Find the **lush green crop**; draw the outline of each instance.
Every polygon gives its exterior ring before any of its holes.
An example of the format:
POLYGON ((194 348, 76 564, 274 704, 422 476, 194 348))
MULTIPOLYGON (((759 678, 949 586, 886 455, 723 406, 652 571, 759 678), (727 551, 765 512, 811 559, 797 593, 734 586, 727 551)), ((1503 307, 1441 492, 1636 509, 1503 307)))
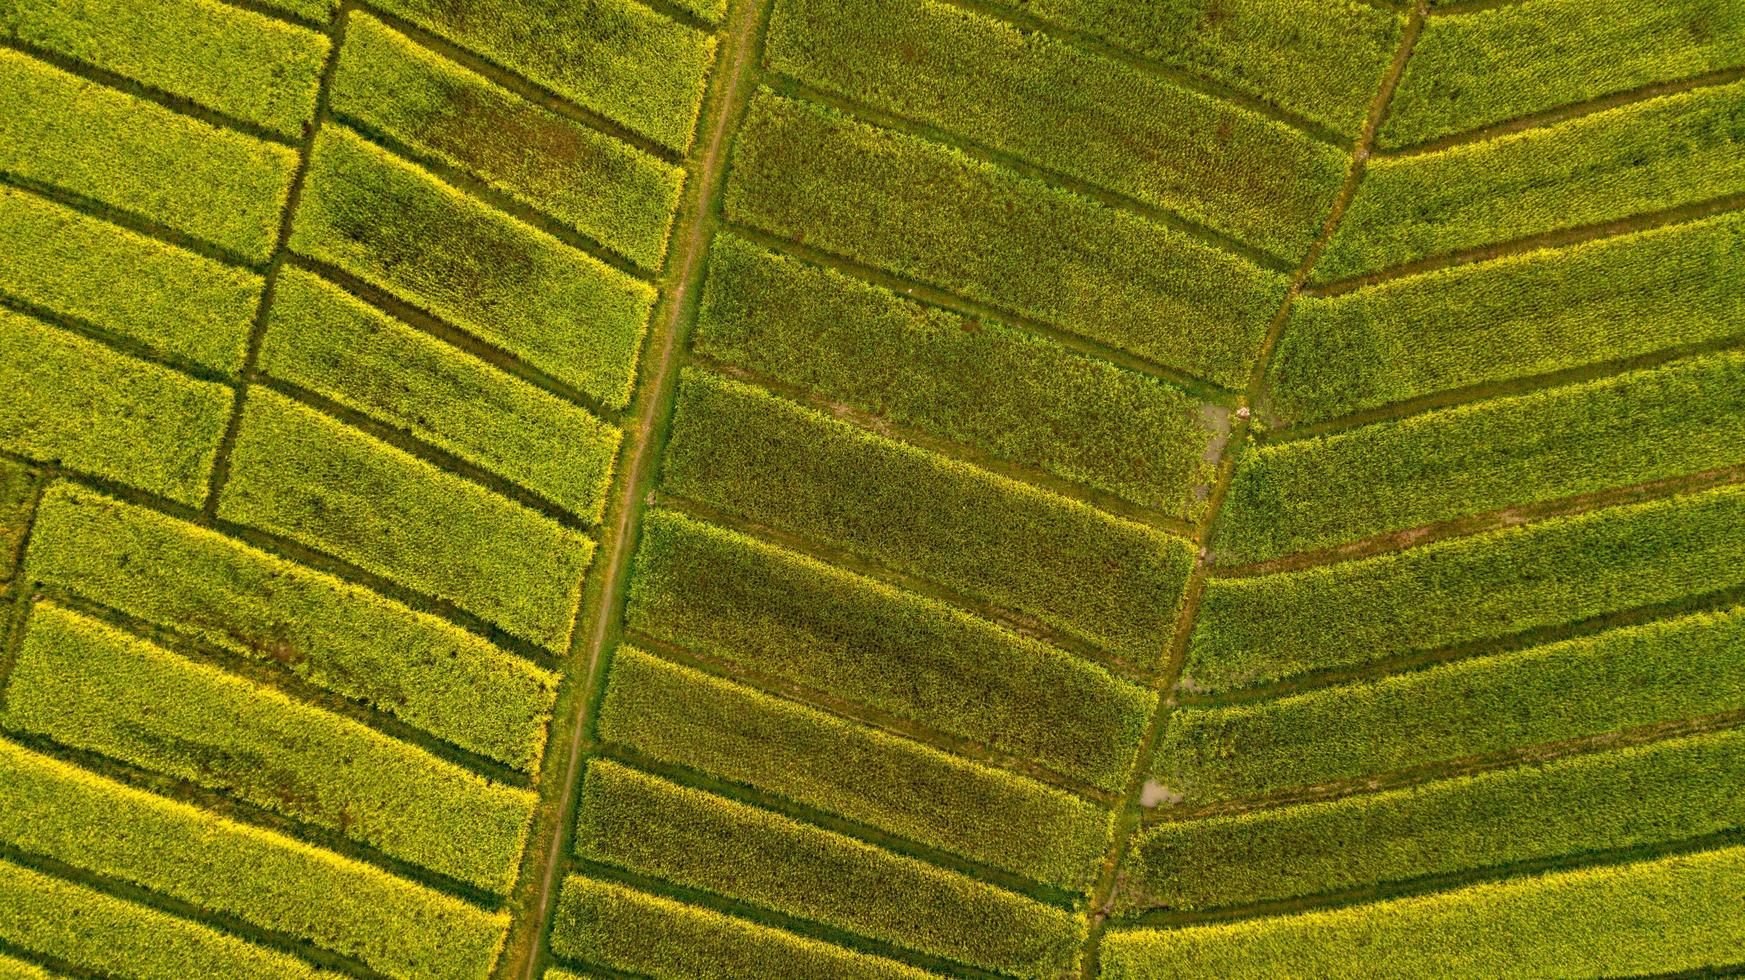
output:
POLYGON ((935 602, 668 512, 654 511, 647 517, 631 583, 626 616, 628 626, 752 670, 801 684, 1030 759, 1047 768, 1108 789, 1121 787, 1154 702, 1154 695, 1087 662, 935 602))
POLYGON ((1736 709, 1745 699, 1745 607, 1719 614, 1699 613, 1499 655, 1449 663, 1425 670, 1314 691, 1260 704, 1176 711, 1170 716, 1157 748, 1153 776, 1191 804, 1202 804, 1396 771, 1444 760, 1463 758, 1736 709))
POLYGON ((725 233, 715 239, 692 349, 703 355, 759 372, 900 424, 989 453, 996 458, 1079 482, 1173 514, 1196 514, 1213 475, 1208 445, 1227 431, 1226 414, 1172 386, 1002 324, 964 316, 906 300, 896 294, 842 274, 761 249, 725 233))
POLYGON ((1329 436, 1242 450, 1214 543, 1217 561, 1235 563, 1262 560, 1461 516, 1745 463, 1745 353, 1732 352, 1566 387, 1389 421, 1329 436))
POLYGON ((1550 251, 1543 251, 1396 280, 1335 297, 1298 299, 1273 366, 1265 413, 1283 423, 1312 422, 1433 393, 1643 354, 1673 346, 1740 335, 1745 316, 1745 213, 1738 213, 1550 251))
POLYGON ((1745 734, 1731 730, 1615 752, 1575 756, 1535 765, 1434 782, 1394 791, 1234 816, 1159 825, 1142 832, 1135 842, 1123 902, 1127 907, 1216 907, 1335 892, 1425 876, 1470 871, 1575 854, 1664 844, 1733 829, 1745 818, 1745 734))
POLYGON ((364 13, 351 16, 329 106, 338 117, 463 170, 652 270, 660 267, 671 219, 684 177, 683 171, 626 144, 518 96, 422 48, 364 13))
POLYGON ((727 0, 672 0, 675 6, 687 10, 710 23, 718 23, 724 19, 727 11, 727 0))
POLYGON ((539 762, 555 695, 556 676, 438 619, 409 610, 361 588, 255 550, 221 534, 59 482, 47 490, 36 517, 27 568, 31 578, 217 647, 275 663, 313 684, 392 715, 460 747, 531 772, 539 762))
POLYGON ((1349 153, 1222 99, 1208 96, 1127 64, 938 0, 868 0, 850 5, 824 0, 784 0, 776 9, 765 46, 770 67, 860 103, 946 131, 1178 214, 1293 263, 1312 242, 1346 173, 1349 153))
POLYGON ((256 0, 262 7, 274 9, 320 24, 326 23, 339 6, 341 0, 256 0))
POLYGON ((463 195, 420 170, 338 127, 327 127, 317 142, 290 245, 301 253, 333 264, 445 319, 616 408, 628 402, 642 331, 653 301, 653 288, 463 195))
POLYGON ((0 841, 20 850, 129 883, 353 957, 391 977, 485 978, 503 939, 507 915, 487 912, 366 865, 280 835, 213 816, 191 806, 130 788, 0 740, 0 808, 8 817, 0 826, 0 841))
POLYGON ((1401 552, 1303 570, 1251 577, 1211 579, 1189 648, 1186 673, 1197 687, 1221 690, 1326 669, 1353 666, 1397 654, 1435 649, 1673 600, 1745 582, 1737 545, 1745 533, 1745 487, 1732 487, 1556 519, 1482 535, 1446 540, 1401 552))
POLYGON ((601 739, 624 744, 651 758, 746 784, 904 836, 939 849, 1070 890, 1084 890, 1105 846, 1107 814, 1099 805, 1048 786, 673 663, 622 646, 616 651, 597 722, 601 739))
POLYGON ((1398 146, 1474 128, 1596 97, 1745 64, 1745 3, 1740 0, 1663 0, 1648 5, 1624 0, 1527 0, 1467 15, 1432 16, 1414 48, 1380 136, 1385 146, 1398 146))
POLYGON ((631 0, 591 0, 583 5, 559 0, 478 0, 461 4, 450 0, 382 0, 379 7, 467 47, 664 146, 683 152, 689 145, 716 39, 631 0))
POLYGON ((299 138, 313 113, 319 77, 329 47, 324 36, 248 11, 210 0, 83 0, 76 4, 47 0, 12 0, 0 9, 0 31, 9 37, 133 79, 206 108, 253 123, 289 138, 299 138))
POLYGON ((262 371, 389 423, 536 492, 590 522, 599 521, 622 433, 581 409, 375 310, 316 276, 292 267, 281 271, 260 358, 262 371))
POLYGON ((1083 918, 977 881, 775 813, 671 783, 602 759, 591 761, 584 779, 575 846, 579 856, 924 952, 1027 977, 1052 977, 1073 964, 1083 929, 1083 918))
MULTIPOLYGON (((313 980, 332 976, 288 955, 260 948, 216 930, 148 907, 119 899, 0 859, 0 940, 16 948, 112 976, 156 980, 183 980, 201 975, 239 980, 313 980)), ((0 954, 0 976, 14 980, 47 980, 59 976, 0 954)))
POLYGON ((531 793, 501 786, 348 719, 297 702, 279 692, 182 657, 59 606, 37 603, 10 677, 3 716, 8 726, 184 779, 354 838, 393 856, 491 891, 506 892, 513 882, 534 800, 531 793))
POLYGON ((220 503, 220 516, 297 540, 450 602, 514 634, 554 650, 563 648, 578 598, 578 584, 591 558, 594 542, 575 531, 267 390, 252 391, 233 452, 232 473, 220 503))
MULTIPOLYGON (((1607 221, 1745 191, 1745 82, 1672 95, 1481 143, 1462 145, 1436 153, 1373 161, 1333 240, 1315 270, 1317 280, 1328 281, 1439 254, 1462 251, 1537 234, 1607 221)), ((1741 2, 1741 41, 1745 43, 1745 2, 1741 2)))
POLYGON ((102 205, 137 214, 256 262, 264 261, 273 248, 297 156, 288 148, 217 128, 125 94, 72 76, 12 50, 0 50, 0 172, 87 197, 102 205))
POLYGON ((199 502, 207 490, 207 480, 234 398, 226 386, 199 381, 172 370, 137 360, 27 316, 0 309, 0 389, 8 393, 0 402, 0 447, 34 459, 48 460, 190 504, 199 502))
POLYGON ((1344 909, 1176 930, 1114 930, 1103 946, 1103 975, 1114 980, 1152 980, 1175 977, 1275 978, 1280 976, 1467 977, 1530 976, 1567 978, 1675 973, 1732 963, 1745 945, 1745 917, 1728 914, 1745 890, 1745 847, 1618 866, 1577 870, 1344 909))
POLYGON ((262 288, 260 277, 244 269, 224 265, 10 187, 0 186, 0 252, 9 258, 0 269, 0 292, 132 339, 168 357, 185 359, 228 375, 238 373, 262 288))
POLYGON ((1362 128, 1370 102, 1397 45, 1404 17, 1399 13, 1355 0, 1172 0, 1137 4, 1126 0, 990 0, 993 4, 1021 11, 1050 23, 1092 33, 1109 43, 1173 69, 1214 80, 1355 138, 1362 128))
POLYGON ((40 472, 16 461, 0 457, 0 582, 10 581, 13 576, 27 529, 32 523, 34 512, 33 503, 41 476, 40 472))
POLYGON ((751 103, 723 201, 728 218, 1009 310, 1231 387, 1244 385, 1266 327, 1285 291, 1286 278, 1178 232, 977 160, 937 143, 852 121, 831 110, 763 93, 751 103))
POLYGON ((684 378, 662 476, 664 488, 763 525, 822 542, 1036 618, 1142 664, 1154 662, 1167 642, 1194 551, 1186 541, 1016 482, 876 436, 740 383, 693 371, 684 378))
POLYGON ((551 947, 557 955, 646 976, 665 977, 782 977, 786 980, 923 980, 934 975, 894 962, 617 885, 571 876, 562 887, 551 931, 551 947))

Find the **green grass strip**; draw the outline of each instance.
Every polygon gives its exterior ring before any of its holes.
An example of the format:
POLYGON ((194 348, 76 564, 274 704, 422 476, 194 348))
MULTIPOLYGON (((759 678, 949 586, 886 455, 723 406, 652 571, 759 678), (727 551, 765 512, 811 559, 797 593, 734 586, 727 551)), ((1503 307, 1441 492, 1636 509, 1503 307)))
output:
POLYGON ((1353 0, 1173 0, 1161 3, 1134 3, 1127 0, 989 0, 993 5, 1010 8, 1052 24, 1090 33, 1115 46, 1174 69, 1220 83, 1355 138, 1363 127, 1369 102, 1389 64, 1404 23, 1403 14, 1353 0))
POLYGON ((1154 695, 1085 661, 943 605, 669 512, 653 511, 646 520, 630 588, 626 622, 632 628, 764 674, 783 678, 1032 760, 1053 771, 1111 790, 1121 787, 1154 703, 1154 695))
POLYGON ((1665 0, 1647 5, 1624 0, 1524 0, 1472 15, 1432 16, 1415 46, 1380 135, 1383 147, 1409 144, 1667 80, 1676 80, 1745 64, 1745 0, 1665 0))
POLYGON ((1320 421, 1453 389, 1504 381, 1649 353, 1669 347, 1745 334, 1745 213, 1730 213, 1691 223, 1410 277, 1332 297, 1298 299, 1274 362, 1263 415, 1280 424, 1320 421))
POLYGON ((592 0, 584 5, 557 0, 478 0, 462 4, 448 0, 381 0, 381 8, 479 53, 680 154, 689 147, 716 45, 714 37, 670 19, 632 0, 592 0))
POLYGON ((501 894, 513 884, 534 801, 532 793, 500 785, 352 721, 297 702, 272 689, 182 657, 96 621, 49 603, 36 604, 10 679, 3 716, 8 726, 186 780, 368 844, 388 855, 501 894))
POLYGON ((41 474, 27 465, 0 457, 0 582, 11 581, 24 538, 33 518, 33 504, 41 474))
POLYGON ((167 368, 140 361, 32 318, 0 309, 0 389, 9 393, 0 403, 0 446, 29 458, 55 462, 189 504, 199 503, 206 491, 208 475, 229 416, 233 394, 227 386, 199 381, 167 368))
POLYGON ((248 121, 291 139, 300 137, 313 112, 328 43, 324 36, 262 15, 210 0, 83 0, 75 5, 55 0, 11 0, 0 11, 0 30, 7 36, 132 79, 211 110, 248 121))
POLYGON ((685 172, 618 140, 526 100, 421 47, 367 14, 352 16, 330 97, 330 109, 342 118, 468 172, 498 190, 625 255, 644 268, 659 269, 685 172))
POLYGON ((1745 353, 1730 352, 1561 388, 1408 417, 1327 436, 1242 450, 1213 543, 1216 561, 1235 563, 1258 561, 1448 519, 1745 463, 1745 353))
POLYGON ((1154 663, 1167 643, 1194 552, 1189 542, 1058 496, 869 433, 737 382, 691 370, 683 380, 662 476, 664 488, 763 525, 822 542, 1038 619, 1139 663, 1154 663))
POLYGON ((563 884, 551 929, 551 948, 556 955, 645 976, 666 978, 781 977, 785 980, 922 980, 933 975, 913 967, 614 884, 571 875, 563 884))
MULTIPOLYGON (((1745 81, 1663 97, 1486 142, 1464 145, 1436 153, 1373 161, 1315 274, 1322 283, 1431 256, 1483 247, 1533 235, 1615 220, 1745 191, 1745 81)), ((1745 44, 1745 3, 1741 3, 1741 42, 1745 44)))
POLYGON ((1193 806, 1393 772, 1446 760, 1466 758, 1732 710, 1745 703, 1745 607, 1721 613, 1699 613, 1499 655, 1449 663, 1425 670, 1318 690, 1257 704, 1172 712, 1157 746, 1153 776, 1193 806))
POLYGON ((1529 976, 1551 978, 1669 974, 1734 963, 1745 944, 1745 918, 1737 914, 1738 897, 1745 889, 1745 848, 1737 847, 1618 866, 1571 871, 1338 910, 1174 930, 1114 930, 1104 939, 1102 973, 1111 980, 1156 980, 1178 977, 1272 978, 1282 976, 1466 977, 1529 976))
POLYGON ((555 651, 564 648, 579 596, 579 586, 595 544, 580 533, 270 391, 253 391, 232 453, 232 475, 220 504, 219 516, 288 537, 451 603, 513 634, 555 651))
POLYGON ((10 258, 0 270, 0 291, 17 299, 116 332, 171 358, 183 359, 232 376, 239 372, 262 288, 262 278, 248 271, 228 266, 83 214, 28 193, 0 185, 0 250, 10 258))
POLYGON ((1128 908, 1206 908, 1330 893, 1442 874, 1454 874, 1593 852, 1664 845, 1735 829, 1745 820, 1745 733, 1726 731, 1600 754, 1580 755, 1535 765, 1428 783, 1401 790, 1234 816, 1159 825, 1142 832, 1135 842, 1121 903, 1128 908))
POLYGON ((470 198, 342 128, 327 127, 318 139, 310 166, 309 185, 298 211, 290 246, 297 251, 336 266, 433 313, 615 408, 628 403, 641 337, 655 294, 650 286, 470 198))
POLYGON ((273 249, 298 154, 292 149, 214 127, 153 104, 78 78, 11 50, 0 50, 0 172, 53 186, 144 217, 255 262, 264 262, 273 249))
POLYGON ((763 93, 751 101, 723 201, 730 219, 1029 317, 1231 388, 1241 386, 1286 287, 1285 277, 1163 226, 968 157, 944 145, 849 120, 835 111, 763 93))
POLYGON ((1346 150, 1312 140, 1296 129, 1126 64, 937 0, 869 0, 849 6, 827 0, 788 0, 778 6, 765 46, 771 67, 854 101, 940 129, 1183 216, 1291 262, 1308 248, 1343 180, 1349 159, 1346 150))
POLYGON ((576 839, 578 856, 832 926, 914 950, 1025 977, 1054 977, 1073 964, 1084 927, 1080 916, 775 813, 674 784, 602 759, 591 761, 584 779, 576 839))
POLYGON ((1356 666, 1386 657, 1505 636, 1514 632, 1563 624, 1739 585, 1745 581, 1738 545, 1745 533, 1745 487, 1732 487, 1556 519, 1481 535, 1451 539, 1395 553, 1303 570, 1234 579, 1211 578, 1189 648, 1185 674, 1197 689, 1222 690, 1287 678, 1310 671, 1356 666))
MULTIPOLYGON (((155 980, 182 980, 200 976, 223 977, 232 980, 313 980, 333 976, 291 956, 258 947, 222 932, 0 859, 0 937, 20 949, 110 976, 155 980)), ((17 980, 47 980, 58 975, 0 955, 0 976, 17 980)))
POLYGON ((20 850, 117 879, 352 957, 382 973, 397 978, 426 977, 485 978, 494 963, 508 923, 504 913, 489 913, 366 865, 270 832, 219 818, 188 805, 130 788, 0 740, 0 802, 9 818, 0 825, 0 839, 20 850))
POLYGON ((273 377, 288 381, 401 429, 539 494, 588 522, 599 522, 622 433, 584 410, 381 313, 313 274, 289 267, 280 273, 259 367, 273 377))
POLYGON ((540 762, 558 677, 440 619, 413 611, 356 586, 256 550, 224 535, 66 484, 50 486, 37 513, 27 568, 32 579, 89 599, 218 648, 275 663, 310 683, 391 715, 462 748, 532 773, 540 762))
POLYGON ((1196 516, 1213 475, 1210 444, 1227 430, 1226 413, 1166 384, 1009 327, 925 306, 837 272, 765 251, 726 233, 715 239, 692 349, 703 355, 765 374, 896 423, 984 451, 998 459, 1074 481, 1171 514, 1196 516))
POLYGON ((1097 804, 1036 782, 953 755, 622 646, 615 654, 597 721, 600 739, 626 745, 648 757, 747 785, 917 841, 925 845, 1071 891, 1086 889, 1105 845, 1107 813, 1097 804))

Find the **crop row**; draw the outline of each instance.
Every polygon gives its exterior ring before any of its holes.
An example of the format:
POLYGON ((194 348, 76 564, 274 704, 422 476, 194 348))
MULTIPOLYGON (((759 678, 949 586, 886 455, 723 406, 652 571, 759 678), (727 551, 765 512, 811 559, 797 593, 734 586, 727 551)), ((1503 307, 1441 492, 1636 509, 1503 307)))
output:
POLYGON ((1570 871, 1343 909, 1168 931, 1145 929, 1111 931, 1103 946, 1103 974, 1113 980, 1161 980, 1173 977, 1269 978, 1284 975, 1344 975, 1354 963, 1377 964, 1378 951, 1385 951, 1387 975, 1485 978, 1503 976, 1581 977, 1672 974, 1731 964, 1745 945, 1745 918, 1736 914, 1738 897, 1745 889, 1745 848, 1737 847, 1618 866, 1570 871))
POLYGON ((866 106, 957 134, 999 151, 1170 211, 1290 262, 1307 250, 1344 178, 1349 154, 1277 121, 1039 32, 1031 32, 939 0, 879 0, 847 6, 825 0, 784 0, 775 7, 765 46, 769 67, 866 106))
POLYGON ((529 489, 591 523, 601 517, 621 433, 580 408, 385 315, 315 275, 290 266, 278 273, 271 313, 257 363, 261 371, 388 423, 529 489))
POLYGON ((1438 665, 1428 669, 1319 690, 1259 704, 1173 711, 1155 752, 1154 777, 1195 806, 1395 772, 1445 761, 1511 751, 1554 741, 1596 736, 1625 729, 1736 710, 1745 700, 1745 607, 1718 613, 1696 613, 1507 653, 1438 665))
POLYGON ((1156 697, 1091 663, 936 602, 670 512, 650 512, 635 559, 626 615, 628 627, 725 662, 817 690, 1033 761, 1047 769, 1112 791, 1123 784, 1156 697))
POLYGON ((10 676, 3 716, 7 726, 185 780, 362 842, 392 857, 425 867, 488 891, 506 892, 513 881, 533 804, 531 793, 499 785, 357 723, 296 701, 266 687, 183 657, 54 604, 36 604, 10 676))
POLYGON ((428 50, 364 13, 351 14, 329 100, 330 112, 361 129, 381 134, 465 172, 652 270, 660 266, 684 171, 621 141, 516 94, 428 50))
POLYGON ((712 244, 705 290, 692 342, 695 353, 806 389, 875 416, 980 450, 1003 461, 1079 483, 1170 514, 1197 516, 1213 474, 1207 449, 1228 430, 1225 413, 1166 383, 1008 326, 927 306, 838 272, 770 251, 724 232, 712 244))
POLYGON ((328 126, 317 139, 289 245, 299 253, 337 267, 438 316, 616 409, 627 403, 644 326, 655 298, 653 287, 469 197, 341 127, 328 126))
POLYGON ((0 740, 0 807, 9 817, 0 826, 0 841, 17 850, 138 887, 353 958, 391 977, 483 978, 488 974, 503 939, 508 917, 486 912, 374 868, 274 833, 216 817, 189 805, 128 787, 0 740))
POLYGON ((1035 781, 951 755, 928 746, 622 646, 615 652, 597 722, 599 737, 653 759, 747 785, 905 837, 937 849, 1071 891, 1085 889, 1105 844, 1107 815, 1099 805, 1035 781))
POLYGON ((1356 561, 1252 577, 1210 579, 1188 652, 1186 674, 1198 689, 1225 690, 1325 670, 1354 667, 1393 656, 1435 650, 1583 620, 1745 584, 1745 569, 1738 561, 1738 543, 1745 534, 1745 487, 1736 485, 1439 542, 1356 561))
POLYGON ((1459 517, 1732 466, 1745 462, 1745 353, 1728 352, 1556 389, 1417 415, 1316 438, 1242 450, 1213 542, 1218 562, 1251 563, 1459 517))
POLYGON ((36 469, 0 456, 0 582, 9 582, 13 578, 26 530, 33 518, 35 500, 41 475, 36 469))
POLYGON ((672 783, 605 760, 593 760, 584 778, 576 832, 576 854, 582 858, 845 930, 913 950, 1026 977, 1052 977, 1072 965, 1084 928, 1078 915, 782 815, 672 783))
POLYGON ((1694 736, 1616 752, 1572 756, 1550 762, 1429 783, 1393 791, 1234 816, 1157 825, 1134 840, 1121 903, 1128 909, 1156 907, 1183 909, 1230 906, 1347 891, 1423 877, 1465 873, 1586 853, 1660 846, 1732 830, 1745 823, 1745 734, 1735 730, 1694 736))
POLYGON ((1327 282, 1432 256, 1488 246, 1543 233, 1596 224, 1745 192, 1745 81, 1671 95, 1476 144, 1466 144, 1435 153, 1374 160, 1315 273, 1317 281, 1327 282))
POLYGON ((197 504, 205 496, 208 478, 230 411, 234 393, 229 387, 197 380, 170 369, 142 361, 27 316, 0 309, 0 388, 9 393, 0 403, 0 447, 32 459, 57 460, 67 467, 117 481, 188 504, 197 504))
POLYGON ((434 617, 412 611, 364 589, 264 553, 219 533, 59 482, 46 491, 34 523, 26 569, 32 580, 120 611, 132 617, 220 649, 276 664, 312 684, 386 713, 465 749, 531 773, 540 759, 557 683, 556 676, 434 617))
POLYGON ((1400 279, 1337 296, 1298 298, 1272 368, 1265 411, 1281 424, 1319 421, 1455 389, 1501 382, 1738 335, 1745 316, 1745 212, 1733 212, 1698 221, 1400 279))
POLYGON ((942 144, 854 121, 833 110, 765 93, 754 96, 739 138, 722 205, 729 219, 1037 320, 1215 383, 1240 388, 1287 286, 1285 277, 1162 225, 969 157, 942 144))
POLYGON ((739 515, 753 523, 829 545, 1032 617, 1140 664, 1155 662, 1168 640, 1193 555, 1189 542, 1017 482, 877 436, 740 383, 691 370, 683 378, 661 486, 692 500, 739 515))
POLYGON ((1644 5, 1625 0, 1526 0, 1468 16, 1431 16, 1414 47, 1381 133, 1381 145, 1392 147, 1428 140, 1667 80, 1696 76, 1745 63, 1745 45, 1739 22, 1745 6, 1740 0, 1674 0, 1644 5))
POLYGON ((779 976, 796 980, 922 980, 933 975, 905 965, 648 893, 573 875, 562 886, 551 930, 551 949, 560 957, 645 976, 779 976))
POLYGON ((984 0, 991 5, 1023 13, 1048 24, 1088 33, 1106 43, 1166 68, 1215 81, 1355 139, 1364 124, 1369 104, 1397 46, 1405 19, 1401 13, 1362 2, 1315 0, 1222 0, 1214 5, 1201 2, 1174 4, 1131 3, 1124 0, 984 0))

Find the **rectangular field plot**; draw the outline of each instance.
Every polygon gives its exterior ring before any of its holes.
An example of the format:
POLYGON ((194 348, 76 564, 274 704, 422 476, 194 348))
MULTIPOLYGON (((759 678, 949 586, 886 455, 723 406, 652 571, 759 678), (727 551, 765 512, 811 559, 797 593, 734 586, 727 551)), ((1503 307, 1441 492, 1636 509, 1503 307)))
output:
POLYGON ((1541 522, 1476 536, 1450 539, 1396 553, 1304 570, 1249 577, 1211 578, 1188 652, 1186 675, 1199 689, 1224 690, 1320 671, 1348 668, 1397 655, 1434 650, 1582 620, 1745 584, 1738 548, 1745 531, 1745 487, 1730 487, 1541 522))
POLYGON ((1293 264, 1312 241, 1345 174, 1349 153, 1225 100, 1206 95, 1119 61, 935 0, 878 0, 847 5, 825 0, 785 0, 776 6, 765 48, 770 68, 854 101, 943 131, 1171 212, 1293 264))
POLYGON ((9 729, 31 733, 194 783, 361 842, 386 854, 491 892, 506 892, 513 881, 534 800, 531 793, 501 786, 352 721, 300 703, 272 689, 191 660, 62 607, 43 603, 34 606, 9 681, 3 718, 9 729))
POLYGON ((684 174, 682 170, 621 141, 517 95, 419 45, 364 13, 350 16, 343 51, 330 95, 331 112, 365 131, 379 133, 430 158, 468 172, 477 179, 622 254, 645 269, 659 269, 684 174))
POLYGON ((1213 543, 1216 561, 1231 563, 1258 561, 1448 519, 1745 463, 1745 353, 1732 352, 1532 394, 1477 403, 1300 441, 1242 449, 1213 543))
POLYGON ((252 263, 264 262, 271 252, 297 160, 294 150, 209 125, 113 89, 108 89, 11 50, 0 50, 0 171, 9 178, 52 187, 165 226, 252 263))
POLYGON ((661 479, 663 488, 752 522, 833 546, 1036 619, 1140 665, 1155 662, 1168 640, 1193 553, 1186 541, 1048 493, 870 434, 737 382, 693 371, 685 376, 661 479))
POLYGON ((635 561, 626 615, 628 627, 730 664, 811 688, 1027 759, 1055 772, 1111 791, 1122 784, 1156 697, 1086 661, 932 601, 672 513, 650 513, 635 561))
POLYGON ((800 821, 650 776, 609 761, 591 761, 583 785, 577 832, 579 856, 922 952, 1027 977, 1053 977, 1072 964, 1084 927, 1077 915, 800 821))
POLYGON ((1272 368, 1263 414, 1279 424, 1319 421, 1434 394, 1745 335, 1745 213, 1736 213, 1573 246, 1436 271, 1330 297, 1305 296, 1297 300, 1272 368))
POLYGON ((1564 872, 1343 909, 1175 930, 1115 930, 1104 941, 1103 976, 1128 980, 1179 977, 1271 978, 1286 974, 1339 975, 1378 949, 1387 950, 1389 970, 1401 975, 1476 978, 1515 975, 1571 978, 1675 973, 1731 963, 1745 945, 1745 918, 1735 914, 1739 894, 1745 889, 1745 848, 1737 847, 1623 865, 1564 872))
POLYGON ((1188 805, 1202 805, 1395 772, 1433 764, 1736 710, 1745 700, 1745 607, 1718 613, 1698 613, 1513 652, 1449 663, 1423 670, 1322 689, 1253 705, 1178 709, 1169 716, 1157 747, 1152 776, 1188 805))
POLYGON ((642 333, 655 293, 650 286, 470 198, 343 128, 327 127, 318 138, 290 244, 298 252, 341 269, 443 319, 614 408, 627 404, 642 333))
POLYGON ((968 157, 941 144, 855 122, 831 110, 761 92, 753 101, 737 145, 723 204, 727 218, 1060 328, 1230 388, 1243 385, 1265 329, 1286 291, 1285 277, 1161 225, 968 157))
POLYGON ((580 581, 594 551, 591 538, 272 392, 257 388, 250 396, 232 456, 232 476, 218 508, 221 517, 285 536, 448 602, 516 636, 552 650, 561 649, 568 636, 580 581))
POLYGON ((434 617, 415 612, 354 585, 257 550, 218 533, 62 483, 49 488, 37 513, 27 567, 32 579, 214 647, 281 666, 307 682, 393 716, 460 748, 530 772, 539 763, 555 696, 556 676, 434 617))

